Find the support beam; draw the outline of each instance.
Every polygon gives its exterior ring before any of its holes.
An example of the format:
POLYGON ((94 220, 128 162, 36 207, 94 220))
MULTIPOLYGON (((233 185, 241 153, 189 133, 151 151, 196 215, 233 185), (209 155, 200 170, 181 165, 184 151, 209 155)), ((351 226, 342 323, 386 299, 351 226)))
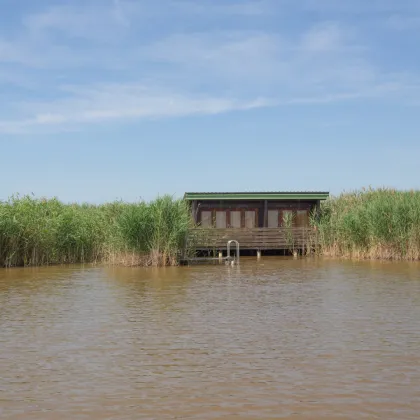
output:
POLYGON ((268 200, 264 200, 264 222, 263 227, 268 227, 268 200))
POLYGON ((193 199, 191 207, 192 217, 194 221, 195 224, 199 223, 198 222, 198 217, 197 201, 193 199))

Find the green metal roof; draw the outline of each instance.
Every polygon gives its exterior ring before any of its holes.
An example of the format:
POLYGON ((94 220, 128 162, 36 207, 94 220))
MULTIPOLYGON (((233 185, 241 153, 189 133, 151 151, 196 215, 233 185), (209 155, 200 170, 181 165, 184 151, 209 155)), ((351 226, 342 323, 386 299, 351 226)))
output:
POLYGON ((193 200, 306 200, 326 200, 329 196, 329 192, 186 192, 183 198, 190 201, 193 200))

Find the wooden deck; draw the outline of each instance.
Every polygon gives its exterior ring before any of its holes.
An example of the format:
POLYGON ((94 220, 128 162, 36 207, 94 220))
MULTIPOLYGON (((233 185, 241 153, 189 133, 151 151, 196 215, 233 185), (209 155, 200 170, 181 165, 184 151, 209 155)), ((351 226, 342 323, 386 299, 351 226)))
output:
POLYGON ((317 245, 317 232, 312 228, 273 228, 233 229, 218 229, 214 228, 204 229, 197 228, 190 230, 187 241, 189 247, 197 251, 206 250, 225 250, 228 240, 237 240, 240 244, 240 249, 251 250, 307 250, 314 249, 317 245))

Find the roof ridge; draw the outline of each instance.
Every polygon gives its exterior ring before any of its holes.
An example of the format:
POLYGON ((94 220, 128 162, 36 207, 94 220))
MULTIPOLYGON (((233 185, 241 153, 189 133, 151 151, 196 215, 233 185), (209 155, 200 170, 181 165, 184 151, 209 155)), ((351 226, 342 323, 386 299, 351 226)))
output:
POLYGON ((252 194, 329 194, 329 192, 327 191, 238 191, 240 192, 227 191, 221 192, 223 191, 214 191, 208 192, 200 191, 198 192, 187 192, 184 194, 201 194, 199 195, 206 194, 252 194))
POLYGON ((190 199, 196 198, 195 199, 204 198, 209 199, 213 197, 216 199, 225 198, 227 199, 230 198, 232 199, 237 197, 242 199, 251 198, 266 199, 274 197, 281 198, 297 198, 318 199, 322 200, 328 198, 330 192, 310 191, 264 191, 266 192, 258 191, 253 192, 247 191, 249 192, 186 192, 183 198, 190 199))

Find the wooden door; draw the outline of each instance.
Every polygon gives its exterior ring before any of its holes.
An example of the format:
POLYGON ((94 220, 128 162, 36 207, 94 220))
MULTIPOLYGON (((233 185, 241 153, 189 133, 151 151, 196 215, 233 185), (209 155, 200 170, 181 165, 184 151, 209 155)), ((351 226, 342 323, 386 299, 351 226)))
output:
POLYGON ((268 210, 268 219, 267 223, 268 223, 267 227, 270 228, 278 228, 279 226, 279 211, 277 210, 268 210))
POLYGON ((241 228, 242 226, 242 212, 239 210, 231 210, 230 213, 230 227, 233 228, 241 228))
POLYGON ((224 210, 216 210, 216 228, 220 229, 224 229, 227 228, 227 212, 224 210))
POLYGON ((296 226, 299 227, 308 227, 309 225, 309 215, 307 210, 297 210, 296 215, 296 226))
POLYGON ((213 211, 201 211, 201 227, 206 228, 208 228, 213 227, 212 212, 213 211))
POLYGON ((257 224, 257 211, 255 210, 249 210, 245 211, 245 227, 251 229, 255 228, 257 224))

